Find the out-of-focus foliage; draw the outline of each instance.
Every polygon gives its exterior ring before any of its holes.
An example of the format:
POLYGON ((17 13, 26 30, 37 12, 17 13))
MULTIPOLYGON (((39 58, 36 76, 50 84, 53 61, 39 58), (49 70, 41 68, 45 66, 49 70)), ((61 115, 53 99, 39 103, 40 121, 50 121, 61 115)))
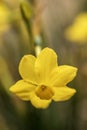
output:
MULTIPOLYGON (((87 43, 86 45, 87 40, 85 35, 85 41, 83 40, 84 38, 83 34, 85 34, 86 24, 86 20, 87 2, 86 0, 65 0, 67 1, 61 0, 53 0, 55 1, 49 0, 23 0, 25 1, 19 0, 0 0, 0 130, 45 130, 87 130, 87 43), (35 54, 35 52, 37 56, 41 49, 47 46, 53 48, 59 56, 59 65, 64 64, 72 65, 78 67, 79 71, 77 77, 70 85, 77 90, 77 94, 70 100, 65 102, 55 103, 53 102, 49 108, 45 110, 38 110, 33 107, 29 102, 24 102, 19 99, 14 95, 10 93, 8 88, 18 80, 20 79, 18 72, 18 65, 22 57, 26 54, 35 54), (21 13, 20 6, 20 1, 29 3, 30 4, 25 6, 31 5, 31 10, 33 10, 33 14, 31 15, 31 19, 28 19, 27 25, 21 13), (70 26, 71 29, 71 24, 74 25, 75 30, 79 35, 75 34, 76 40, 81 44, 72 44, 78 42, 76 41, 71 41, 69 37, 66 38, 64 35, 65 31, 70 26), (29 23, 32 30, 30 35, 29 31, 29 23), (85 10, 84 18, 82 15, 85 10), (73 21, 78 18, 78 20, 73 21), (77 26, 78 29, 75 28, 77 26)), ((28 8, 23 7, 26 13, 27 17, 29 17, 31 13, 26 11, 28 8)), ((72 38, 74 36, 74 32, 73 34, 72 38)), ((69 36, 72 33, 70 32, 69 36)))

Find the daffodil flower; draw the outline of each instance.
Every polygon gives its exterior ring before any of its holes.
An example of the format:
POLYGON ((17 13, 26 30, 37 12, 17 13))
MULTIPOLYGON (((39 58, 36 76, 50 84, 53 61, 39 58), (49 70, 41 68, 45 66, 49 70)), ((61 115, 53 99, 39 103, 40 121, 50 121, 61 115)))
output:
POLYGON ((11 14, 9 9, 4 3, 0 1, 0 33, 2 33, 8 30, 9 28, 9 24, 10 18, 9 20, 10 14, 11 14))
POLYGON ((65 31, 65 37, 69 40, 76 43, 78 43, 80 44, 78 45, 83 44, 87 42, 87 13, 84 12, 84 13, 79 14, 75 19, 72 25, 69 26, 65 31))
POLYGON ((76 76, 77 68, 70 66, 66 65, 58 66, 57 61, 57 55, 53 50, 49 48, 46 48, 42 50, 40 54, 36 57, 32 55, 25 55, 21 60, 19 66, 19 72, 22 78, 22 80, 20 80, 10 88, 10 91, 14 93, 21 99, 27 101, 31 101, 32 105, 37 108, 47 108, 53 99, 53 101, 63 101, 67 100, 73 96, 75 94, 76 90, 68 87, 66 86, 68 82, 70 82, 76 76))

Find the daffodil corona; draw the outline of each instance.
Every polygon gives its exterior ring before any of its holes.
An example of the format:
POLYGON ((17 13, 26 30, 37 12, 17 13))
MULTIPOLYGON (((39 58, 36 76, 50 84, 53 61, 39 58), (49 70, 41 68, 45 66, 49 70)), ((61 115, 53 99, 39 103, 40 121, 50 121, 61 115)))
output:
POLYGON ((57 55, 53 50, 49 48, 46 48, 42 50, 40 54, 36 57, 32 55, 25 55, 21 60, 19 66, 19 72, 22 78, 22 80, 19 80, 17 83, 10 87, 10 91, 14 93, 21 99, 27 101, 31 101, 32 105, 36 107, 37 108, 47 108, 51 102, 52 100, 57 101, 62 101, 67 100, 73 96, 75 94, 76 90, 68 87, 66 86, 68 82, 72 81, 75 76, 76 76, 77 68, 75 67, 70 66, 66 65, 58 66, 57 59, 57 55))

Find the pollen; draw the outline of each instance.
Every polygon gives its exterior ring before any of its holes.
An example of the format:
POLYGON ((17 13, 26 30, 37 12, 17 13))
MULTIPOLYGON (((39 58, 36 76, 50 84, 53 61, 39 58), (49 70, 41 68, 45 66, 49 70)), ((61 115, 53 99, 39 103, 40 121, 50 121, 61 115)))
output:
POLYGON ((51 99, 54 94, 52 90, 50 90, 52 89, 44 85, 42 85, 37 89, 36 94, 40 99, 47 100, 51 99))

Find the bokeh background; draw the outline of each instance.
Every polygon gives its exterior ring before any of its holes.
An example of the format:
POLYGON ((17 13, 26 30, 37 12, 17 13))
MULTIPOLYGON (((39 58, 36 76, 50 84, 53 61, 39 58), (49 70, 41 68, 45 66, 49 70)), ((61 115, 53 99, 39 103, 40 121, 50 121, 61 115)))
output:
POLYGON ((87 0, 46 0, 16 0, 0 0, 0 130, 87 130, 87 0), (48 108, 43 110, 41 109, 37 109, 32 106, 30 102, 26 102, 22 101, 17 97, 13 94, 9 92, 9 87, 21 78, 18 72, 18 66, 21 58, 26 54, 31 54, 36 55, 38 50, 47 46, 54 49, 58 55, 59 65, 63 64, 75 66, 78 68, 78 72, 77 76, 69 85, 77 90, 77 92, 70 100, 63 102, 59 102, 57 103, 53 102, 48 108))

